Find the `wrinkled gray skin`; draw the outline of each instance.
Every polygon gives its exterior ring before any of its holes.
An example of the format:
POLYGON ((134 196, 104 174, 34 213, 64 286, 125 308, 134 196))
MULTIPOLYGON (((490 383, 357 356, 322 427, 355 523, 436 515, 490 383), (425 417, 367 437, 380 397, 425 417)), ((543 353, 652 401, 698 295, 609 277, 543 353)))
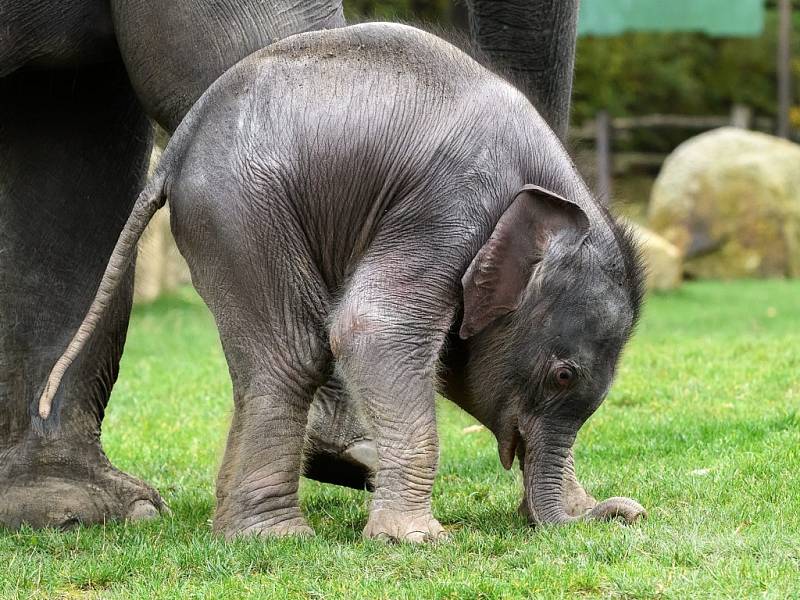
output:
MULTIPOLYGON (((402 25, 367 24, 341 29, 297 35, 246 58, 219 78, 193 107, 167 147, 161 163, 136 204, 116 246, 92 308, 45 384, 39 410, 46 419, 61 379, 93 331, 133 255, 136 242, 155 211, 169 198, 174 236, 191 269, 194 284, 215 317, 233 381, 235 410, 218 484, 214 529, 226 536, 312 534, 298 506, 297 491, 307 414, 315 392, 336 370, 370 425, 378 451, 366 537, 410 541, 437 540, 445 533, 431 512, 431 494, 438 456, 434 395, 440 356, 451 369, 445 391, 496 435, 502 463, 508 468, 518 452, 524 461, 525 508, 535 523, 561 523, 573 520, 564 503, 565 474, 576 432, 607 395, 620 352, 635 323, 642 295, 642 274, 631 238, 591 195, 558 138, 521 93, 439 38, 402 25)), ((587 516, 636 518, 644 512, 632 499, 616 498, 596 505, 587 516)))
MULTIPOLYGON (((339 1, 309 0, 301 3, 278 0, 112 1, 0 0, 0 202, 3 212, 0 258, 0 400, 0 524, 15 527, 24 521, 35 526, 101 522, 114 518, 152 516, 164 506, 155 489, 113 468, 100 447, 100 430, 108 397, 115 380, 129 316, 132 280, 128 278, 109 302, 109 312, 79 362, 67 374, 47 423, 32 417, 41 381, 77 326, 91 300, 89 285, 99 281, 115 240, 142 184, 152 136, 142 106, 167 130, 172 130, 192 103, 224 69, 257 48, 291 33, 343 24, 339 1), (123 58, 134 89, 123 71, 123 58)), ((577 4, 547 0, 471 1, 473 35, 490 57, 519 75, 534 65, 527 90, 559 133, 566 129, 577 4)), ((334 378, 318 394, 310 412, 305 474, 318 479, 361 488, 375 464, 376 448, 348 402, 342 400, 341 386, 334 378)), ((573 477, 566 478, 567 503, 576 515, 594 503, 573 477)))
POLYGON ((111 10, 118 43, 133 86, 146 112, 168 131, 173 131, 197 99, 217 77, 237 61, 275 41, 300 32, 338 27, 345 25, 341 0, 235 0, 205 0, 198 2, 167 0, 111 0, 111 10))

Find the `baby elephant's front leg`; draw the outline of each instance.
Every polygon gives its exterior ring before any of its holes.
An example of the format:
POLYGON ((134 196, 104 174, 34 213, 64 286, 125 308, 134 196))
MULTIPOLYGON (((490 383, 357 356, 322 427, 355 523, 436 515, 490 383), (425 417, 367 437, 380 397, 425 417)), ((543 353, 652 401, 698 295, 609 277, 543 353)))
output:
POLYGON ((413 542, 434 541, 444 537, 445 531, 431 513, 431 496, 438 460, 438 442, 435 411, 434 370, 438 347, 430 343, 420 345, 409 341, 409 333, 387 324, 372 314, 352 314, 336 323, 331 333, 331 346, 350 391, 363 403, 373 421, 378 457, 374 495, 364 536, 368 538, 413 542))
POLYGON ((430 381, 404 384, 401 377, 394 389, 387 385, 383 393, 374 395, 369 404, 374 417, 379 460, 375 481, 375 491, 367 524, 364 530, 364 537, 414 542, 435 541, 445 536, 445 532, 439 522, 433 517, 431 509, 431 495, 438 462, 438 450, 433 387, 430 381))

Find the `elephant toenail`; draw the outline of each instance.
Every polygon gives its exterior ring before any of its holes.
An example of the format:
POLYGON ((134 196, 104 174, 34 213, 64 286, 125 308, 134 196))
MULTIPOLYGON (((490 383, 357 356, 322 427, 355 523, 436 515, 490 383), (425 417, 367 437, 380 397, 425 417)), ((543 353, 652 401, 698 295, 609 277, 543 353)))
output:
POLYGON ((127 518, 132 521, 136 521, 149 520, 157 517, 159 513, 158 509, 148 500, 136 500, 132 505, 127 518))

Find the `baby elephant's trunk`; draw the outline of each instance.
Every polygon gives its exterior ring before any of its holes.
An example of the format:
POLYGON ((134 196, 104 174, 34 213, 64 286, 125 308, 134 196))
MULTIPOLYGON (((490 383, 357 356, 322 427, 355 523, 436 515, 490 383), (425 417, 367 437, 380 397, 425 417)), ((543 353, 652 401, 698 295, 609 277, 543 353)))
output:
POLYGON ((95 297, 83 321, 64 352, 51 371, 39 400, 39 413, 42 419, 48 418, 54 398, 64 375, 90 338, 124 276, 125 272, 133 258, 138 241, 155 212, 164 205, 166 199, 164 189, 167 177, 165 172, 159 168, 139 196, 114 248, 95 297))
POLYGON ((535 521, 542 524, 549 523, 566 523, 578 520, 566 513, 563 498, 564 473, 570 448, 574 442, 577 431, 576 427, 564 427, 554 423, 548 423, 529 432, 525 462, 525 495, 529 513, 535 521))
POLYGON ((564 478, 569 452, 575 440, 579 424, 567 425, 552 421, 536 422, 527 432, 527 439, 532 441, 526 444, 526 450, 524 474, 525 480, 525 501, 527 505, 527 512, 536 524, 564 524, 587 519, 598 520, 620 519, 625 522, 632 523, 646 516, 646 512, 640 504, 632 499, 621 497, 614 497, 598 503, 591 509, 578 516, 568 515, 564 502, 564 478))

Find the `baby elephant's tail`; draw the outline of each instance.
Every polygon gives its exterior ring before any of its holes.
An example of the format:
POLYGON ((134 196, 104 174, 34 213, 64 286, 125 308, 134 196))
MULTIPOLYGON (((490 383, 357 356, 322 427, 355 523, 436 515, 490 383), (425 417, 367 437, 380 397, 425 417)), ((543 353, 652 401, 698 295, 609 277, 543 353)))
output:
POLYGON ((139 196, 115 246, 94 299, 83 321, 64 352, 58 360, 50 373, 39 401, 39 414, 44 420, 49 416, 54 398, 65 373, 88 341, 107 308, 125 273, 135 253, 137 243, 149 222, 157 210, 163 206, 166 200, 165 187, 167 178, 166 169, 162 170, 160 166, 139 196))

